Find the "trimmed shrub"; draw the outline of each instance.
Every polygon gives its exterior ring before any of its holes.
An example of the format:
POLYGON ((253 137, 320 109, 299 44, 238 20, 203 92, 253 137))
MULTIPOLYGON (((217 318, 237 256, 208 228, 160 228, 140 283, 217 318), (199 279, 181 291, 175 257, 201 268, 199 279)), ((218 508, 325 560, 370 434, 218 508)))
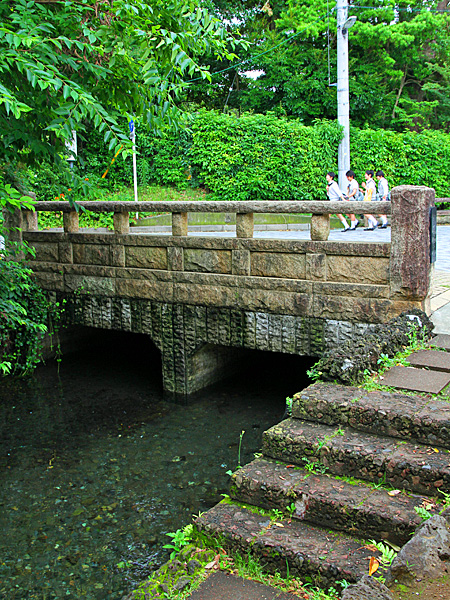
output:
POLYGON ((310 200, 320 198, 325 199, 324 174, 336 166, 337 149, 341 136, 341 127, 335 122, 322 121, 308 127, 295 120, 289 120, 271 115, 246 115, 238 117, 204 111, 198 114, 192 124, 193 140, 190 152, 192 173, 195 180, 213 193, 214 198, 225 200, 310 200))

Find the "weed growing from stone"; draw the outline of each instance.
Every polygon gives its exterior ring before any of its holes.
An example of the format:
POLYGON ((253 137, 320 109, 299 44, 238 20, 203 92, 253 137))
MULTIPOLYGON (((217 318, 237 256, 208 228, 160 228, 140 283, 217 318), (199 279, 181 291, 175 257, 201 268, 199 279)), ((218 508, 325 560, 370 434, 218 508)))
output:
MULTIPOLYGON (((241 452, 242 440, 245 433, 245 430, 242 430, 240 434, 240 436, 238 448, 238 460, 237 469, 243 468, 242 467, 241 462, 241 452)), ((228 470, 227 472, 226 470, 226 474, 231 476, 233 475, 233 471, 232 470, 228 470)))
POLYGON ((322 375, 322 372, 318 370, 317 365, 320 363, 317 363, 311 367, 312 368, 306 371, 308 377, 314 382, 319 381, 322 375))
POLYGON ((425 328, 418 334, 417 329, 411 326, 408 336, 408 345, 392 356, 382 353, 377 361, 378 370, 373 372, 368 369, 364 371, 365 378, 360 386, 369 391, 379 390, 393 392, 398 392, 398 390, 387 386, 381 385, 379 380, 382 379, 385 371, 395 366, 403 366, 407 367, 411 365, 407 359, 415 351, 430 349, 430 343, 427 339, 427 329, 425 328))
POLYGON ((248 552, 244 554, 237 552, 230 552, 225 555, 221 556, 221 568, 241 577, 253 580, 263 584, 278 588, 285 592, 297 595, 303 598, 307 598, 311 600, 318 597, 322 600, 334 600, 338 595, 331 596, 322 591, 314 589, 306 591, 301 580, 290 575, 288 564, 286 566, 286 576, 283 577, 278 571, 272 574, 267 573, 257 557, 248 552), (314 596, 318 593, 323 594, 319 596, 314 596))
POLYGON ((170 532, 165 535, 172 538, 172 543, 164 545, 163 548, 172 549, 170 556, 172 560, 180 550, 184 547, 191 543, 193 538, 193 524, 188 524, 183 528, 179 529, 175 532, 170 532))
POLYGON ((378 558, 379 563, 381 568, 385 570, 392 564, 392 562, 397 555, 397 551, 392 548, 388 545, 382 542, 377 542, 374 540, 370 540, 370 544, 376 547, 376 549, 382 554, 378 558))
POLYGON ((421 506, 415 507, 414 508, 415 512, 420 516, 423 521, 425 521, 429 519, 433 516, 425 507, 421 506))
POLYGON ((296 510, 296 506, 295 503, 292 503, 288 506, 286 506, 286 509, 291 517, 293 516, 296 510))
POLYGON ((310 473, 321 474, 325 474, 328 469, 328 467, 319 461, 312 461, 307 457, 303 457, 301 461, 305 462, 304 468, 310 473))
POLYGON ((291 416, 292 414, 292 410, 293 398, 289 397, 286 397, 286 414, 287 416, 291 416))

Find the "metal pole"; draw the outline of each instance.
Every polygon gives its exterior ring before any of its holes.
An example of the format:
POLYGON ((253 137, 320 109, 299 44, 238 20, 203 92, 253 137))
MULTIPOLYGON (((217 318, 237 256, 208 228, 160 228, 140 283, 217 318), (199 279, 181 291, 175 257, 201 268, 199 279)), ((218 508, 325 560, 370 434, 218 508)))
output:
POLYGON ((66 140, 65 144, 68 155, 67 160, 69 163, 70 169, 73 169, 74 164, 77 159, 77 134, 75 130, 72 130, 72 141, 66 140))
POLYGON ((338 147, 338 171, 339 185, 342 190, 345 190, 347 186, 346 171, 350 169, 350 139, 349 116, 349 82, 348 59, 348 29, 344 28, 344 24, 347 20, 348 16, 348 0, 337 0, 337 89, 338 123, 344 127, 343 138, 338 147))
MULTIPOLYGON (((135 125, 133 119, 129 123, 130 135, 132 142, 132 146, 133 172, 134 194, 134 199, 137 203, 138 200, 137 183, 137 170, 136 157, 135 134, 135 125)), ((136 213, 136 219, 140 218, 139 217, 139 213, 136 213)))

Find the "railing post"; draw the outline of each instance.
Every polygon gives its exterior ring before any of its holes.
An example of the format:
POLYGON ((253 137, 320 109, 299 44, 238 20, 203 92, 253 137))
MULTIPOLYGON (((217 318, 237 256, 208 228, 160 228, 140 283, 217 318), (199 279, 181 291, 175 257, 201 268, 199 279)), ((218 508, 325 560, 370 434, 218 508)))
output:
POLYGON ((330 215, 328 214, 317 215, 313 214, 311 217, 311 228, 310 232, 311 236, 311 240, 316 241, 327 241, 330 231, 330 215))
POLYGON ((24 210, 23 213, 23 220, 24 230, 27 231, 38 231, 38 223, 37 212, 29 210, 24 210))
POLYGON ((114 232, 118 234, 129 234, 129 212, 118 212, 113 214, 113 218, 114 228, 114 232))
POLYGON ((254 213, 236 213, 236 237, 241 238, 253 238, 254 224, 254 213))
POLYGON ((188 236, 188 215, 186 212, 178 213, 173 212, 172 215, 172 236, 188 236))
POLYGON ((73 210, 73 211, 63 213, 63 225, 65 233, 77 233, 79 230, 79 215, 77 211, 73 210))
MULTIPOLYGON (((434 206, 435 196, 434 189, 421 186, 397 186, 391 192, 392 199, 391 228, 390 283, 391 295, 395 297, 424 302, 428 295, 431 282, 430 243, 430 208, 434 206)), ((425 303, 422 308, 426 308, 425 303)))

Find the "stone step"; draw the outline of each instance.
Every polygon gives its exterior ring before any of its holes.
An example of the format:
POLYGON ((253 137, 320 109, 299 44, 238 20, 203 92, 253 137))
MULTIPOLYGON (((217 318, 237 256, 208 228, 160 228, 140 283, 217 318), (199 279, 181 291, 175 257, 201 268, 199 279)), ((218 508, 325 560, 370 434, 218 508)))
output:
POLYGON ((397 489, 404 489, 431 496, 438 496, 438 490, 450 493, 450 456, 449 451, 411 442, 406 442, 395 438, 360 432, 347 427, 336 427, 289 418, 265 431, 263 437, 263 452, 265 456, 288 463, 294 463, 304 467, 316 462, 316 471, 322 465, 330 474, 357 478, 376 483, 381 480, 397 489))
POLYGON ((292 411, 292 417, 331 425, 346 424, 357 430, 392 437, 415 440, 421 443, 450 448, 450 403, 418 396, 409 396, 404 394, 380 391, 369 392, 361 388, 342 386, 341 385, 317 383, 310 386, 294 396, 292 411))
MULTIPOLYGON (((260 458, 237 470, 233 477, 230 494, 233 499, 267 509, 278 509, 289 515, 287 508, 295 506, 295 511, 291 512, 293 518, 337 530, 350 532, 354 535, 389 541, 400 546, 409 541, 411 535, 422 521, 414 508, 423 506, 423 497, 411 494, 401 493, 392 496, 384 489, 378 489, 357 481, 350 482, 328 476, 309 472, 304 469, 260 458)), ((441 506, 434 505, 429 512, 438 513, 441 506)))
POLYGON ((450 373, 446 372, 428 370, 402 366, 394 366, 383 373, 383 377, 380 377, 379 384, 393 388, 433 394, 438 394, 447 387, 450 382, 450 373))
POLYGON ((441 348, 445 350, 450 350, 450 335, 446 334, 439 334, 431 340, 431 343, 435 346, 441 348))
POLYGON ((368 548, 370 543, 339 533, 318 528, 293 519, 272 519, 268 516, 238 505, 227 503, 220 503, 196 519, 197 528, 208 535, 219 539, 222 547, 245 553, 249 552, 259 558, 264 567, 270 572, 278 572, 285 576, 288 566, 290 574, 300 577, 303 582, 313 581, 317 585, 327 588, 342 579, 352 583, 368 572, 370 556, 378 557, 379 553, 374 546, 368 548))

